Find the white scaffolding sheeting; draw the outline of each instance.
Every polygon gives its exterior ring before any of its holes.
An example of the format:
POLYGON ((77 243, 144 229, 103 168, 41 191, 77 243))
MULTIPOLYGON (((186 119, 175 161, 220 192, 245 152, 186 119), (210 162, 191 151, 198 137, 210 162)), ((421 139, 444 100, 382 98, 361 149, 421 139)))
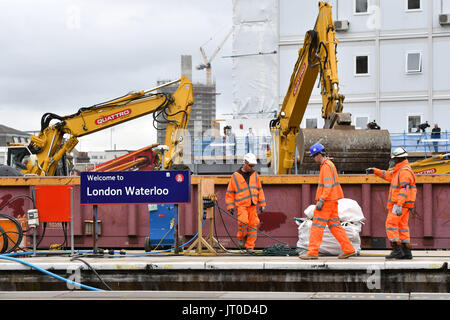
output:
POLYGON ((233 23, 234 27, 232 47, 232 56, 233 61, 232 68, 233 94, 233 114, 240 118, 267 118, 272 116, 274 110, 278 110, 277 88, 278 80, 278 55, 277 51, 278 39, 278 0, 233 0, 233 23))

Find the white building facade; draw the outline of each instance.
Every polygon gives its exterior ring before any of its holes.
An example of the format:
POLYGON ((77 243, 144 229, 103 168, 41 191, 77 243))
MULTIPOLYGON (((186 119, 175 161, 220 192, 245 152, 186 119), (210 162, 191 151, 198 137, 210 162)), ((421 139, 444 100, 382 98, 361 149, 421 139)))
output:
MULTIPOLYGON (((448 58, 450 51, 450 26, 445 23, 446 13, 450 14, 450 0, 334 0, 329 2, 333 7, 333 20, 343 27, 335 33, 339 43, 337 50, 340 92, 345 95, 344 111, 352 113, 352 122, 359 128, 365 128, 367 123, 374 120, 384 129, 388 129, 391 133, 416 132, 418 125, 427 121, 432 127, 435 122, 444 130, 450 130, 450 82, 448 78, 450 71, 450 62, 448 58)), ((305 32, 313 28, 318 11, 318 1, 304 1, 278 0, 273 4, 279 11, 279 103, 281 104, 288 86, 291 73, 298 55, 298 50, 303 43, 305 32)), ((319 91, 316 86, 311 96, 301 127, 312 126, 323 127, 323 121, 321 117, 321 99, 319 91)))
MULTIPOLYGON (((446 58, 450 52, 450 0, 330 0, 333 10, 333 18, 342 27, 335 33, 339 43, 337 50, 340 93, 345 94, 344 111, 352 113, 352 122, 359 128, 366 128, 366 124, 374 120, 384 129, 388 129, 391 133, 416 132, 419 124, 427 121, 432 126, 437 122, 443 131, 450 130, 450 81, 446 80, 450 72, 450 61, 446 58)), ((289 84, 290 77, 306 32, 314 27, 318 11, 319 0, 233 0, 233 15, 234 30, 233 39, 233 93, 236 118, 241 112, 244 116, 249 110, 269 112, 280 108, 289 84), (267 98, 252 107, 242 101, 259 101, 262 92, 270 92, 275 89, 278 98, 272 102, 267 98), (273 51, 277 54, 240 56, 243 52, 269 53, 273 51), (249 84, 249 88, 244 87, 245 83, 249 84)), ((301 127, 323 127, 324 122, 321 116, 321 97, 316 84, 312 93, 301 127)))

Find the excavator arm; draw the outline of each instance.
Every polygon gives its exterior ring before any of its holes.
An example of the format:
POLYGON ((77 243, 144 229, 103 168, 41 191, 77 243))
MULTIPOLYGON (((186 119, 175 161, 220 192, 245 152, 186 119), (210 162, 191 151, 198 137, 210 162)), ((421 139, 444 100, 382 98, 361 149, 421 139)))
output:
MULTIPOLYGON (((336 49, 338 42, 335 35, 335 29, 332 17, 332 7, 328 2, 320 1, 318 14, 314 28, 306 32, 303 46, 299 49, 298 56, 290 81, 288 89, 277 117, 269 122, 272 136, 271 165, 275 174, 288 174, 292 172, 296 145, 300 148, 300 161, 305 168, 305 154, 310 145, 321 140, 326 142, 336 136, 335 132, 330 133, 325 130, 337 128, 342 129, 355 129, 351 125, 351 115, 343 112, 344 95, 339 93, 339 85, 336 49), (313 88, 319 75, 320 91, 322 98, 322 116, 325 124, 323 129, 311 129, 316 131, 311 133, 300 130, 300 125, 303 119, 313 88), (308 134, 313 138, 309 139, 304 134, 308 134)), ((336 138, 325 146, 329 151, 338 145, 342 146, 346 144, 350 138, 357 131, 353 130, 346 130, 345 138, 336 138)), ((386 132, 382 132, 382 150, 384 161, 386 154, 386 132)), ((348 159, 344 154, 342 164, 348 159)), ((389 156, 389 149, 386 156, 389 156)), ((379 135, 380 131, 374 135, 379 135)))
POLYGON ((133 171, 137 170, 141 171, 145 171, 154 170, 156 166, 158 157, 156 153, 153 149, 160 144, 156 143, 151 145, 150 145, 108 161, 105 162, 88 169, 88 171, 97 172, 125 171, 129 170, 133 171))
POLYGON ((302 120, 310 98, 317 76, 320 75, 320 81, 322 100, 322 116, 325 120, 325 128, 331 128, 333 124, 331 114, 342 112, 342 107, 345 97, 339 93, 339 84, 337 68, 336 46, 338 42, 335 36, 334 25, 332 18, 331 5, 326 2, 319 3, 319 13, 313 30, 309 30, 306 34, 303 47, 300 48, 298 58, 291 78, 289 87, 284 99, 281 110, 281 124, 285 131, 293 128, 297 128, 302 120))
MULTIPOLYGON (((295 139, 308 104, 317 77, 320 73, 320 80, 322 99, 322 116, 325 120, 334 112, 341 112, 344 96, 339 94, 339 84, 337 70, 337 60, 335 48, 337 44, 332 17, 331 6, 326 2, 320 2, 318 14, 314 29, 306 32, 303 46, 299 49, 298 56, 282 106, 277 118, 271 121, 271 132, 274 137, 275 151, 274 155, 279 157, 272 165, 276 165, 276 173, 289 173, 294 163, 295 139)), ((331 127, 330 121, 326 121, 326 127, 331 127)))
POLYGON ((181 163, 184 132, 187 126, 192 105, 194 101, 193 96, 193 87, 188 78, 183 76, 178 80, 164 86, 179 82, 179 87, 172 95, 153 92, 163 86, 145 91, 134 92, 106 102, 79 109, 77 113, 63 117, 50 113, 44 114, 41 121, 41 130, 39 134, 30 138, 31 142, 28 148, 34 156, 27 164, 27 168, 21 171, 25 174, 45 176, 50 176, 54 175, 59 160, 73 149, 78 142, 78 138, 152 113, 154 121, 166 121, 166 134, 165 143, 169 148, 163 160, 164 168, 168 168, 174 163, 181 163), (50 125, 51 120, 57 120, 57 123, 50 125))

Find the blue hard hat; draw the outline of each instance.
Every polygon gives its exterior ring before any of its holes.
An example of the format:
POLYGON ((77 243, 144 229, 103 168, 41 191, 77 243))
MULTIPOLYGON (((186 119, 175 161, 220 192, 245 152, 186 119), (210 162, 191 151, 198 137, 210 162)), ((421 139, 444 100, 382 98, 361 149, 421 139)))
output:
POLYGON ((315 156, 318 153, 324 150, 325 148, 322 144, 318 143, 315 144, 310 147, 310 150, 311 156, 315 156))

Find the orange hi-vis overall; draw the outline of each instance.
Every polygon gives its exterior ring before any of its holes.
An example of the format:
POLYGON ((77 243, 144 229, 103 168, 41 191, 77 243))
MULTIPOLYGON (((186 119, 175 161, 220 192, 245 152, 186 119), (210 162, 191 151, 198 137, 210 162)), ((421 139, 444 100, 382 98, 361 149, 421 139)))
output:
POLYGON ((236 208, 238 223, 237 239, 242 240, 246 237, 245 249, 254 249, 257 236, 257 231, 256 229, 260 223, 257 212, 257 204, 262 207, 266 207, 266 203, 264 194, 259 176, 256 172, 253 172, 249 179, 249 183, 247 183, 242 175, 238 172, 234 172, 229 182, 226 194, 226 206, 228 210, 236 208))
POLYGON ((340 245, 342 250, 346 254, 353 253, 355 250, 341 224, 338 214, 338 200, 344 197, 342 189, 338 181, 338 175, 335 167, 331 160, 327 159, 320 167, 319 182, 316 194, 316 202, 321 199, 325 200, 322 209, 320 210, 315 209, 311 228, 308 249, 308 254, 317 257, 322 240, 324 231, 327 226, 340 245))
POLYGON ((385 225, 388 239, 392 242, 410 244, 410 234, 408 222, 410 210, 414 207, 417 191, 414 172, 412 170, 407 159, 395 165, 393 172, 374 168, 374 174, 391 183, 390 184, 389 195, 387 205, 388 213, 385 225), (398 216, 395 212, 395 206, 399 206, 402 207, 402 214, 398 216))

